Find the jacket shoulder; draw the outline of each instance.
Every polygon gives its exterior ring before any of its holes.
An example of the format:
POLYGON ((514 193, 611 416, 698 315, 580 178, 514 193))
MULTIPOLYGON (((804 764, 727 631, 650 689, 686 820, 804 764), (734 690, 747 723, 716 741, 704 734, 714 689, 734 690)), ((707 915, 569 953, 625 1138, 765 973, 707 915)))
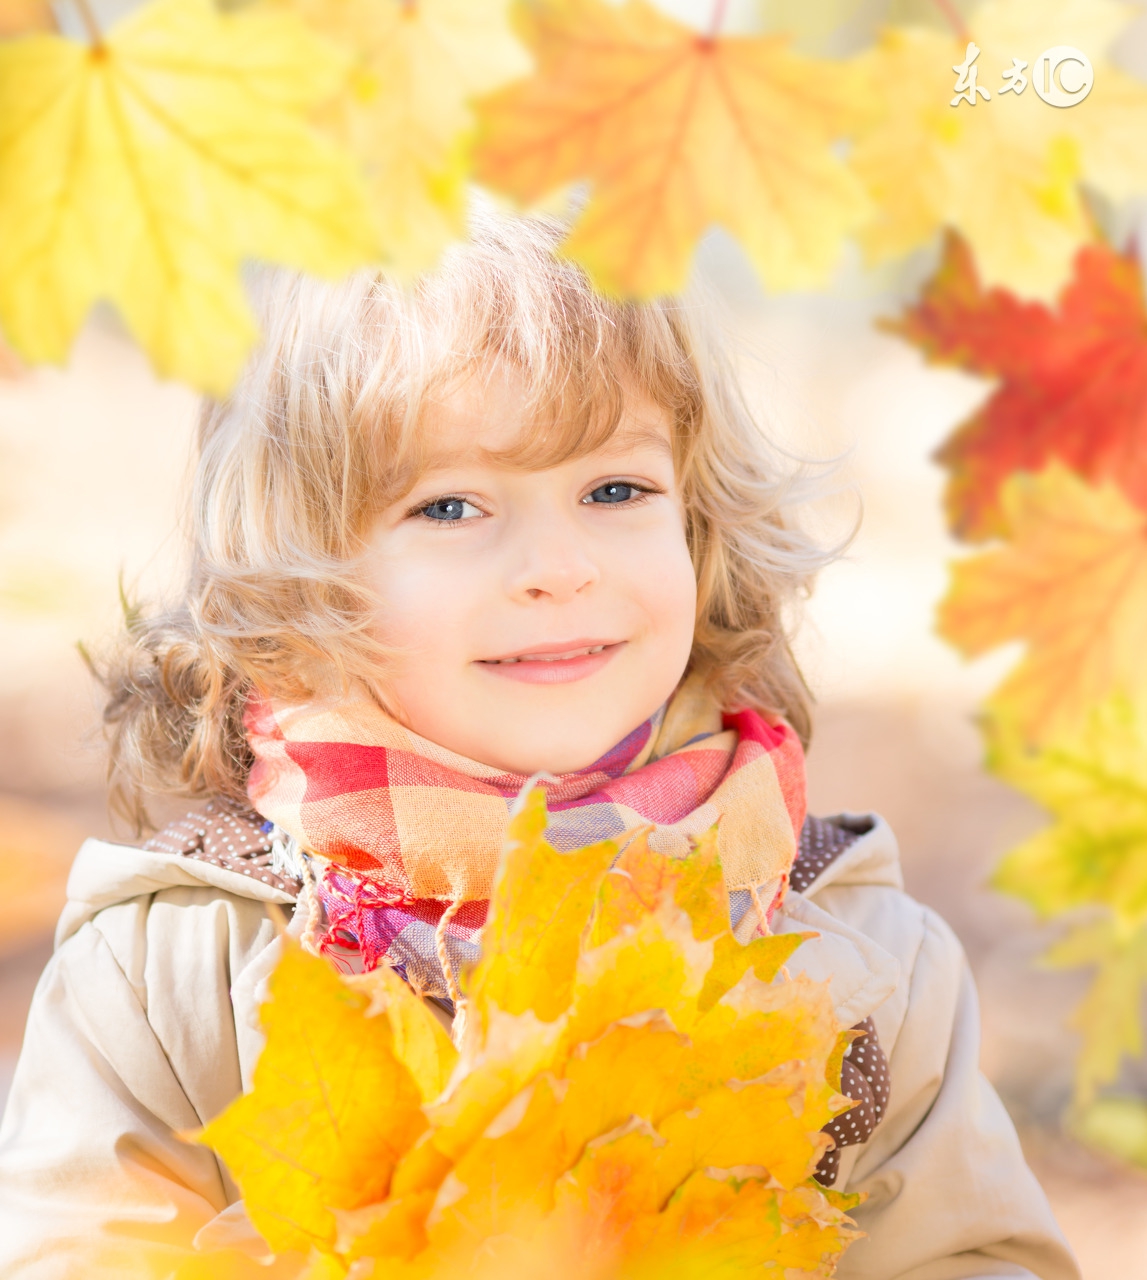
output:
POLYGON ((171 824, 140 846, 90 839, 81 846, 69 875, 66 904, 56 931, 57 947, 95 917, 117 904, 179 888, 209 888, 223 895, 264 904, 293 905, 299 890, 298 882, 275 870, 270 838, 255 815, 215 801, 171 824))
POLYGON ((882 1043, 891 1053, 914 1000, 953 999, 966 963, 963 948, 951 929, 939 914, 904 891, 897 843, 890 826, 880 815, 845 815, 819 821, 829 829, 821 841, 832 856, 819 855, 817 873, 807 878, 801 899, 865 939, 896 964, 899 978, 874 1016, 882 1043))

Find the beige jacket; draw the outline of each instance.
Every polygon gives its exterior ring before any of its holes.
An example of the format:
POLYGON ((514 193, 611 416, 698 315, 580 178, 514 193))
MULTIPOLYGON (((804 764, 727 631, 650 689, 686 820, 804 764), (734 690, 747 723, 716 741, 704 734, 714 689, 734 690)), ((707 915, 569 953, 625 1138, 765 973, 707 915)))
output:
MULTIPOLYGON (((89 840, 77 858, 53 956, 38 987, 0 1136, 0 1276, 5 1280, 52 1280, 133 1274, 146 1252, 154 1276, 174 1266, 195 1244, 244 1237, 237 1189, 212 1154, 173 1136, 210 1120, 248 1084, 260 1046, 256 1011, 280 946, 264 904, 291 901, 267 883, 191 859, 89 840)), ((819 937, 802 945, 789 968, 830 980, 839 1017, 849 1027, 872 1015, 891 1068, 891 1101, 885 1118, 868 1143, 844 1149, 837 1187, 869 1195, 854 1217, 869 1235, 846 1253, 839 1280, 992 1280, 1002 1277, 1078 1280, 1079 1273, 1001 1104, 978 1070, 978 1016, 974 988, 959 944, 941 919, 903 894, 895 839, 879 820, 805 890, 789 895, 780 930, 818 930, 819 937)))

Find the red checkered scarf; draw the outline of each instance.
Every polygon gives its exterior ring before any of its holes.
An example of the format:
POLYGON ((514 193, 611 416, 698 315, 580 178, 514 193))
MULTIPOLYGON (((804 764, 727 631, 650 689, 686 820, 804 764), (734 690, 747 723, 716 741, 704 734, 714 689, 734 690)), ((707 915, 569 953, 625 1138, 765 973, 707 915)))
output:
MULTIPOLYGON (((439 747, 398 724, 363 690, 344 696, 292 704, 251 698, 244 723, 256 759, 247 788, 254 807, 295 841, 307 859, 321 912, 320 948, 354 967, 372 968, 385 958, 425 995, 454 995, 452 973, 475 956, 511 805, 531 779, 485 766, 439 747)), ((686 852, 690 840, 720 819, 719 846, 735 920, 753 903, 775 906, 787 882, 805 813, 803 753, 789 725, 749 711, 724 716, 696 678, 689 678, 663 709, 586 769, 541 780, 551 816, 546 838, 558 849, 572 849, 640 827, 651 828, 650 846, 672 857, 686 852)))

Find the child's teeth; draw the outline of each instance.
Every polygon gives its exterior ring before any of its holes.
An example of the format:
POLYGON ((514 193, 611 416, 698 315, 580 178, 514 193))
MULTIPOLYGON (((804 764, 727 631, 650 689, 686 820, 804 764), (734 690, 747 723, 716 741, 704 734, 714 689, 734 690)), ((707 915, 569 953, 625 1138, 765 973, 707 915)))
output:
POLYGON ((567 660, 574 657, 596 654, 602 652, 606 646, 604 644, 564 654, 548 655, 525 655, 515 658, 494 660, 496 664, 509 664, 524 661, 556 661, 567 660))

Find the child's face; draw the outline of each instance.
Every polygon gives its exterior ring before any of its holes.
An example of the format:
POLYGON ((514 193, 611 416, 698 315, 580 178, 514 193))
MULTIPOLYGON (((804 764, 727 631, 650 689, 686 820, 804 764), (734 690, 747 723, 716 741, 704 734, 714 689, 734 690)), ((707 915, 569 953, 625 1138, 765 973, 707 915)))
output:
POLYGON ((388 705, 416 733, 453 751, 506 771, 564 773, 587 766, 650 716, 670 695, 686 668, 694 632, 696 581, 685 538, 682 504, 674 471, 667 414, 639 400, 631 402, 613 439, 601 450, 539 471, 512 468, 487 456, 514 447, 526 426, 514 380, 506 376, 472 382, 431 409, 424 428, 434 433, 437 458, 412 491, 382 514, 371 532, 367 564, 370 583, 384 602, 378 621, 379 637, 399 650, 383 681, 388 705))

